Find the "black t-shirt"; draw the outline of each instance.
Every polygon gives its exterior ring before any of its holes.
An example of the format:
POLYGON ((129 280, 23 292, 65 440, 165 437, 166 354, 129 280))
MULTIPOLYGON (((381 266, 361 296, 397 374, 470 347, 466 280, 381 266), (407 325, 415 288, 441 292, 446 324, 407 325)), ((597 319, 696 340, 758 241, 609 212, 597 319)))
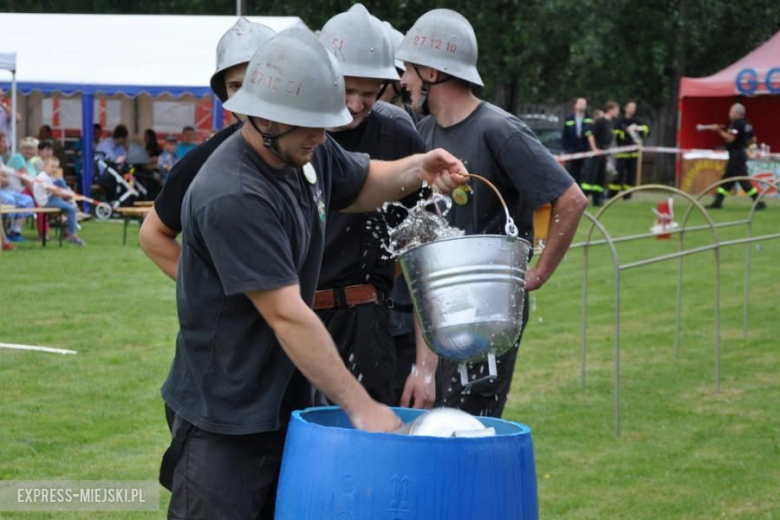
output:
POLYGON ((640 118, 633 116, 629 118, 622 116, 614 123, 613 133, 615 137, 617 147, 628 146, 638 144, 631 135, 628 130, 631 125, 635 125, 638 127, 636 131, 637 135, 640 139, 646 139, 649 134, 649 126, 643 122, 640 118))
POLYGON ((608 149, 610 147, 613 137, 613 122, 605 117, 601 117, 593 123, 592 131, 597 148, 604 150, 608 149))
POLYGON ((747 161, 747 149, 754 136, 753 127, 746 119, 739 119, 730 124, 727 131, 736 137, 734 141, 725 145, 729 153, 729 158, 731 161, 736 160, 747 161))
MULTIPOLYGON (((519 118, 487 102, 482 102, 465 120, 445 128, 439 125, 432 116, 424 119, 418 124, 418 129, 429 148, 443 148, 461 159, 469 172, 482 175, 497 186, 509 207, 510 213, 518 228, 520 238, 533 242, 533 214, 535 209, 556 199, 574 183, 572 178, 519 118)), ((505 234, 505 213, 495 193, 485 183, 473 178, 469 183, 472 191, 463 205, 454 204, 447 217, 449 222, 469 234, 505 234)))
MULTIPOLYGON (((332 211, 328 217, 326 243, 318 289, 324 289, 369 283, 374 284, 379 290, 387 292, 392 288, 394 275, 394 262, 387 258, 387 254, 381 247, 382 231, 385 227, 382 214, 377 212, 357 214, 337 213, 332 211)), ((366 153, 374 160, 395 160, 425 151, 425 145, 421 137, 406 119, 397 119, 374 111, 356 128, 330 134, 345 150, 366 153)))
POLYGON ((161 221, 169 228, 177 232, 182 231, 181 213, 182 203, 187 190, 200 169, 213 152, 217 149, 219 145, 241 128, 242 123, 238 122, 223 129, 215 135, 189 152, 174 165, 162 190, 155 200, 154 207, 161 221))
POLYGON ((227 139, 208 159, 188 190, 182 209, 183 233, 177 284, 177 303, 180 326, 174 360, 161 394, 174 413, 201 429, 217 433, 237 435, 276 430, 280 425, 280 411, 308 405, 312 391, 280 346, 273 331, 244 293, 299 284, 303 300, 312 305, 323 252, 328 208, 343 209, 354 202, 365 180, 369 162, 367 155, 347 153, 330 138, 316 149, 311 163, 303 168, 273 169, 257 154, 239 132, 227 139), (314 184, 306 180, 303 169, 313 168, 317 176, 314 184))

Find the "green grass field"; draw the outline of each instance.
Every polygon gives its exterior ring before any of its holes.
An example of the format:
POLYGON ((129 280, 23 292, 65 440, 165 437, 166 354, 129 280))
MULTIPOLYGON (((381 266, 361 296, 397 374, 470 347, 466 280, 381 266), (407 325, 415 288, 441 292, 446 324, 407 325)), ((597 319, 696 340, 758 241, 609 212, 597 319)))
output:
MULTIPOLYGON (((524 339, 505 417, 531 425, 534 434, 541 518, 627 519, 767 519, 780 517, 780 347, 776 301, 780 293, 780 239, 752 245, 750 328, 747 339, 742 337, 742 291, 745 245, 722 250, 722 392, 715 394, 713 374, 713 252, 704 253, 685 259, 683 329, 679 361, 673 355, 676 261, 622 272, 622 435, 613 433, 613 278, 610 258, 603 246, 591 250, 587 385, 580 387, 582 249, 570 251, 554 278, 532 297, 531 322, 524 339)), ((172 359, 177 326, 173 284, 154 267, 137 246, 135 225, 124 248, 119 224, 87 222, 82 233, 89 246, 42 247, 31 241, 0 257, 1 286, 0 342, 75 349, 79 355, 71 356, 0 349, 0 480, 155 480, 168 437, 159 391, 172 359)), ((653 222, 651 199, 621 203, 603 219, 613 236, 645 232, 653 222)), ((164 493, 157 513, 0 513, 0 519, 164 518, 169 494, 164 493)), ((619 245, 621 263, 675 251, 678 242, 651 239, 619 245)), ((755 217, 754 235, 780 232, 780 203, 755 217)), ((714 218, 723 221, 746 217, 747 201, 734 199, 714 218)), ((745 227, 719 229, 720 237, 745 237, 745 227)), ((687 241, 691 246, 707 244, 705 234, 695 233, 687 241)))

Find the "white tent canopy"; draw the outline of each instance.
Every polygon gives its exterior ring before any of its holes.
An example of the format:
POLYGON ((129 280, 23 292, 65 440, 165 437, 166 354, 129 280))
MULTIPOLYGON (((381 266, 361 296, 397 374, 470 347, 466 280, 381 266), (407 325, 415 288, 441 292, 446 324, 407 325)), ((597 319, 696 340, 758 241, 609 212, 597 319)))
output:
MULTIPOLYGON (((82 171, 83 193, 89 196, 93 175, 93 102, 96 94, 137 96, 141 94, 201 97, 210 93, 210 79, 216 67, 216 48, 220 38, 238 19, 234 16, 133 15, 32 14, 23 13, 0 13, 0 64, 16 52, 15 88, 11 88, 15 113, 16 89, 26 94, 36 90, 44 93, 81 94, 82 122, 82 171)), ((249 17, 250 21, 264 24, 278 32, 291 27, 307 27, 299 17, 249 17)), ((214 122, 221 125, 221 105, 214 95, 214 122)), ((5 82, 0 79, 0 86, 14 86, 5 82)))
MULTIPOLYGON (((177 96, 189 93, 197 96, 208 93, 209 80, 215 69, 216 46, 220 38, 237 20, 234 16, 29 14, 24 13, 0 13, 0 25, 3 34, 0 52, 15 51, 17 55, 17 84, 24 94, 36 89, 46 92, 102 92, 108 94, 122 93, 133 96, 143 92, 153 94, 165 92, 177 96)), ((299 17, 248 17, 251 21, 264 24, 278 32, 289 27, 306 27, 299 17)))

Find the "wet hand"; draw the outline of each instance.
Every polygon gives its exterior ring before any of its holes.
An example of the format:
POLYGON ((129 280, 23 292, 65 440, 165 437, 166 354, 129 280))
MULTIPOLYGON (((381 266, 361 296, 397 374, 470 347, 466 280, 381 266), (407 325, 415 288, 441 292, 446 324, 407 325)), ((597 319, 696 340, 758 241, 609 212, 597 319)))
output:
POLYGON ((450 193, 459 186, 468 182, 469 178, 465 167, 459 159, 442 149, 436 149, 429 152, 423 156, 421 168, 421 180, 425 181, 439 192, 446 194, 450 193))
POLYGON ((393 432, 398 430, 403 424, 401 420, 390 408, 372 400, 365 406, 350 418, 353 425, 357 429, 375 432, 393 432))
POLYGON ((436 395, 435 384, 435 379, 432 374, 420 371, 410 373, 406 381, 400 404, 401 407, 409 408, 430 409, 433 407, 436 395))

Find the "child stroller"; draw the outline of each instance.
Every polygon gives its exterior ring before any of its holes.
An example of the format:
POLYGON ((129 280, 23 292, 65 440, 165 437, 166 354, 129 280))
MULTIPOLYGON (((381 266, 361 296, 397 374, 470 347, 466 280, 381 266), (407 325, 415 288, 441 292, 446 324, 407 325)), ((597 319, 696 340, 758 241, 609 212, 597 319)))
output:
POLYGON ((104 192, 106 202, 114 209, 121 206, 132 206, 133 202, 139 200, 148 195, 148 191, 134 176, 135 168, 124 163, 115 163, 104 159, 102 153, 96 156, 96 163, 97 169, 100 173, 96 182, 104 192))

